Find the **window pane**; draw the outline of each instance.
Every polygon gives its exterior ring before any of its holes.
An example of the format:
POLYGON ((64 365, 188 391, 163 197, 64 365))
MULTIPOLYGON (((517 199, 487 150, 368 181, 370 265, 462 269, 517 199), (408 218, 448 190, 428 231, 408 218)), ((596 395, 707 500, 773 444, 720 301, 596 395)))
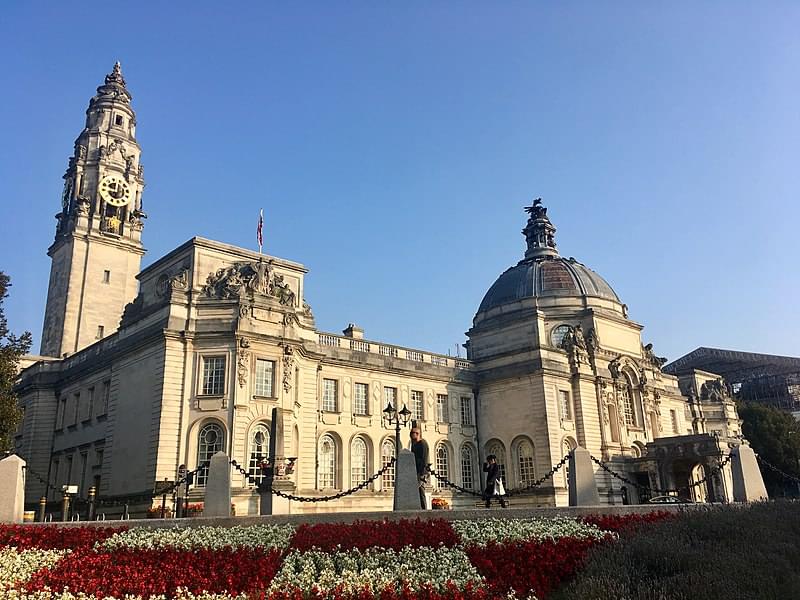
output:
POLYGON ((397 393, 397 389, 393 387, 384 387, 384 399, 385 403, 390 403, 396 409, 398 408, 396 401, 397 393))
POLYGON ((570 396, 568 391, 559 390, 559 401, 561 418, 565 420, 569 420, 572 418, 571 415, 570 396))
MULTIPOLYGON (((449 456, 447 447, 441 444, 436 447, 436 456, 435 465, 436 473, 450 480, 449 465, 449 456)), ((434 480, 435 488, 445 488, 444 484, 439 481, 437 476, 434 480)))
POLYGON ((631 393, 628 387, 626 387, 620 391, 621 400, 624 418, 626 425, 636 426, 634 406, 631 393))
POLYGON ((266 460, 269 455, 270 429, 268 424, 264 423, 259 423, 251 430, 250 443, 250 453, 248 469, 248 473, 260 483, 263 479, 263 475, 261 467, 261 463, 266 460))
MULTIPOLYGON (((387 466, 395 456, 395 446, 394 441, 390 439, 386 439, 383 443, 381 449, 381 466, 382 468, 387 466)), ((393 464, 383 472, 381 483, 384 490, 391 489, 394 487, 395 477, 395 468, 393 464)))
MULTIPOLYGON (((198 447, 198 455, 197 464, 198 466, 203 463, 210 460, 215 453, 223 450, 224 446, 224 433, 220 425, 211 423, 202 427, 199 434, 198 447)), ((205 486, 208 475, 208 468, 198 472, 196 481, 198 486, 205 486)))
POLYGON ((273 386, 274 362, 269 360, 257 359, 256 366, 255 396, 273 397, 273 386))
POLYGON ((474 454, 472 448, 467 445, 462 448, 461 457, 462 488, 470 489, 474 489, 474 454))
POLYGON ((320 489, 331 488, 335 487, 336 448, 334 439, 327 435, 321 438, 319 449, 319 466, 318 485, 320 489))
POLYGON ((519 485, 526 485, 535 482, 535 470, 534 449, 530 442, 523 441, 518 444, 517 450, 518 458, 518 475, 519 485))
POLYGON ((461 397, 461 421, 463 425, 473 425, 472 407, 471 398, 467 397, 461 397))
POLYGON ((367 405, 368 407, 368 385, 361 383, 355 383, 354 388, 354 393, 353 410, 354 414, 363 415, 368 414, 367 405))
POLYGON ((442 423, 447 423, 449 419, 448 418, 448 403, 449 399, 448 395, 444 394, 438 394, 437 397, 437 422, 442 423))
POLYGON ((332 379, 323 379, 323 404, 322 408, 324 411, 335 412, 337 411, 337 381, 332 379))
POLYGON ((411 391, 411 401, 412 419, 417 420, 423 420, 424 402, 424 395, 422 391, 411 391))
POLYGON ((352 486, 356 486, 367 480, 367 448, 363 439, 357 436, 353 441, 351 447, 351 482, 352 486))
POLYGON ((224 391, 225 365, 225 357, 203 357, 203 376, 202 395, 222 395, 224 391))

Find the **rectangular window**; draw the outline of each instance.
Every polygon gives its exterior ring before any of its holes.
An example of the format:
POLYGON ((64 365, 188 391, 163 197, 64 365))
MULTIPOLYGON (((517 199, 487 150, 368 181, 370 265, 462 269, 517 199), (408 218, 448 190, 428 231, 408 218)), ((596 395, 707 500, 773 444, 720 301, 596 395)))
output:
POLYGON ((104 269, 102 282, 105 284, 109 284, 110 282, 110 270, 105 270, 104 269))
POLYGON ((572 420, 572 415, 570 399, 570 395, 568 391, 559 390, 559 401, 560 413, 562 420, 572 420))
POLYGON ((461 417, 461 421, 462 425, 469 426, 474 425, 473 419, 472 406, 472 402, 470 397, 461 397, 460 400, 461 417))
POLYGON ((69 455, 66 460, 64 484, 68 485, 72 484, 72 477, 73 459, 74 459, 73 455, 69 455))
POLYGON ((102 325, 98 325, 97 329, 96 338, 98 340, 103 338, 104 336, 104 326, 102 325))
POLYGON ((112 381, 108 380, 103 381, 102 398, 99 415, 106 415, 108 411, 110 398, 110 390, 111 382, 112 381))
POLYGON ((55 429, 58 430, 63 429, 64 417, 66 410, 66 398, 61 398, 58 403, 57 410, 56 421, 56 425, 55 429))
POLYGON ((123 122, 123 117, 120 115, 116 115, 115 118, 115 125, 118 126, 122 126, 124 121, 123 122))
POLYGON ((672 429, 674 433, 679 433, 679 426, 677 414, 676 410, 670 410, 670 415, 671 419, 672 429))
POLYGON ((384 400, 386 404, 391 404, 394 409, 397 410, 400 408, 397 405, 397 388, 386 386, 388 387, 384 387, 384 400))
POLYGON ((448 395, 444 394, 437 394, 437 422, 442 423, 448 423, 448 405, 449 399, 448 395))
POLYGON ((260 359, 256 359, 255 396, 273 397, 274 361, 260 359))
POLYGON ((95 403, 95 387, 90 387, 87 392, 87 401, 85 409, 82 418, 85 421, 91 420, 94 413, 95 403))
POLYGON ((354 383, 353 413, 359 415, 368 415, 368 384, 360 383, 354 383))
POLYGON ((211 356, 209 357, 203 357, 203 364, 202 395, 223 395, 225 387, 224 385, 225 375, 225 356, 211 356))
POLYGON ((323 392, 322 411, 337 412, 338 408, 338 397, 337 393, 338 381, 333 379, 323 379, 323 392))
POLYGON ((73 404, 70 417, 69 426, 77 425, 80 408, 81 396, 80 392, 73 394, 73 404))
POLYGON ((411 402, 412 420, 424 420, 424 393, 421 391, 411 391, 411 402))
POLYGON ((98 469, 102 468, 103 464, 104 452, 103 448, 95 450, 95 463, 94 468, 98 469))

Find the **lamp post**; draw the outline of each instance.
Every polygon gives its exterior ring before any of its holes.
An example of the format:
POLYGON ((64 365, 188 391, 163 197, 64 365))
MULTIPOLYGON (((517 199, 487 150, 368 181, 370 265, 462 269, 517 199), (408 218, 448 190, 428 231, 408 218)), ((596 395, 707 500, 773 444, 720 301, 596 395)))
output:
POLYGON ((395 458, 398 459, 401 445, 400 440, 400 433, 401 423, 404 428, 409 423, 411 412, 405 404, 400 411, 389 401, 385 409, 382 411, 389 425, 395 424, 395 458))

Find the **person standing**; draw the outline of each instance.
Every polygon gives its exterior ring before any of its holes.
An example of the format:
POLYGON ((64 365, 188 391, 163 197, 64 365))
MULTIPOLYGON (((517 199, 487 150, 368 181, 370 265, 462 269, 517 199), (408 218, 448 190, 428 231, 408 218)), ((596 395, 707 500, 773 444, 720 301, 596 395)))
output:
POLYGON ((497 462, 495 455, 491 454, 486 457, 486 461, 483 465, 483 472, 487 473, 486 484, 484 492, 485 507, 490 509, 491 498, 498 495, 501 507, 506 508, 507 506, 504 496, 504 490, 500 494, 496 494, 496 487, 498 483, 502 490, 502 481, 500 475, 500 466, 497 462))
POLYGON ((428 471, 429 465, 427 444, 422 440, 421 431, 418 425, 414 424, 411 429, 410 433, 411 441, 411 450, 415 458, 416 471, 418 478, 420 501, 420 505, 422 510, 427 509, 424 486, 428 479, 428 471))

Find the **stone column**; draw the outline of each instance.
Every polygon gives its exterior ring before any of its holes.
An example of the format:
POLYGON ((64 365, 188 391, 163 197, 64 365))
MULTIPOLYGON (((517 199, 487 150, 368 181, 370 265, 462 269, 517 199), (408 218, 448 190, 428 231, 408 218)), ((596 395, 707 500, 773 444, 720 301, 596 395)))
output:
POLYGON ((593 465, 589 451, 581 447, 577 447, 570 456, 569 461, 569 506, 595 506, 600 504, 599 496, 595 478, 593 465))
POLYGON ((223 451, 215 453, 211 458, 205 492, 203 517, 231 517, 231 492, 230 463, 228 457, 223 451))
POLYGON ((13 454, 0 461, 0 522, 15 523, 22 523, 24 514, 25 475, 24 470, 26 463, 23 459, 13 454))

